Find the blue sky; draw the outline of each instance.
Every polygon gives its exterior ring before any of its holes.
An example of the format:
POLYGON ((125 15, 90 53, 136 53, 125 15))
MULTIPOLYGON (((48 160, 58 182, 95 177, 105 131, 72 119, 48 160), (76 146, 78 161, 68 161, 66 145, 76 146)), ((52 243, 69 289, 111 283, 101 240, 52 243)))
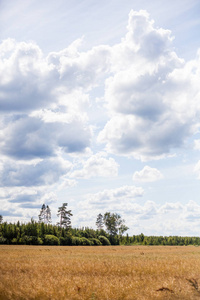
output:
POLYGON ((200 90, 199 82, 200 74, 200 20, 199 16, 200 6, 199 1, 157 1, 88 1, 38 1, 2 0, 0 4, 0 142, 0 212, 7 221, 29 221, 32 216, 36 221, 43 202, 51 207, 53 222, 56 222, 57 207, 66 201, 73 213, 72 224, 77 227, 87 226, 95 228, 96 215, 108 211, 120 213, 129 228, 129 234, 164 235, 199 235, 200 221, 200 90))

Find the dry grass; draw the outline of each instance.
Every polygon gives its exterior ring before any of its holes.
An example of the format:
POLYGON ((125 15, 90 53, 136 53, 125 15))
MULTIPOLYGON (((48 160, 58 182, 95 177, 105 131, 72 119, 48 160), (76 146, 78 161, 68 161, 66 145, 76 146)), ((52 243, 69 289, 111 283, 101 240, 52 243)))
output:
POLYGON ((128 299, 132 300, 137 299, 180 299, 184 300, 193 299, 200 299, 200 247, 194 247, 129 246, 103 247, 70 247, 26 246, 10 246, 2 245, 0 248, 0 300, 12 299, 17 300, 27 299, 54 300, 70 299, 113 300, 128 299))

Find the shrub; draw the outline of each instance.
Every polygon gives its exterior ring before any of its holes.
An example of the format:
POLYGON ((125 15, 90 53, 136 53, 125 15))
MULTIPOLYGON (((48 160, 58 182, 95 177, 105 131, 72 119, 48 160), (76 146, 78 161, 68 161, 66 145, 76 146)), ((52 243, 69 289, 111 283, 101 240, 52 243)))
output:
POLYGON ((43 244, 43 240, 39 237, 37 238, 38 244, 38 245, 42 245, 43 244))
POLYGON ((77 245, 88 246, 92 245, 92 244, 89 239, 88 239, 84 237, 78 238, 80 237, 72 237, 72 245, 77 246, 77 245))
POLYGON ((18 242, 16 238, 13 238, 11 242, 13 244, 17 244, 17 242, 18 242))
POLYGON ((110 241, 104 236, 99 236, 99 238, 98 238, 102 245, 111 245, 110 241))
MULTIPOLYGON (((30 236, 24 235, 23 237, 19 239, 20 240, 16 242, 17 244, 28 245, 42 245, 43 243, 42 239, 36 236, 30 236)), ((13 239, 12 242, 13 243, 15 243, 15 240, 17 239, 13 239)))
POLYGON ((94 238, 90 238, 89 240, 91 244, 91 245, 98 246, 102 245, 102 244, 99 239, 94 238))
POLYGON ((1 236, 0 237, 0 244, 7 244, 7 239, 1 236))
POLYGON ((59 245, 59 240, 56 236, 52 235, 45 235, 44 238, 44 244, 47 245, 59 245))
POLYGON ((66 236, 68 237, 60 237, 59 242, 60 240, 60 245, 72 245, 72 237, 70 236, 66 236))
POLYGON ((30 245, 33 243, 31 243, 32 241, 32 237, 30 236, 25 235, 19 240, 20 244, 30 245))
POLYGON ((81 245, 85 246, 89 246, 92 245, 92 244, 89 239, 88 239, 84 237, 80 238, 81 245))
POLYGON ((80 238, 78 237, 72 237, 72 244, 73 246, 80 245, 80 238))
POLYGON ((118 237, 116 236, 110 236, 109 239, 111 245, 119 245, 119 241, 120 242, 118 237))
POLYGON ((38 236, 30 236, 31 240, 31 245, 39 245, 43 244, 43 243, 42 239, 37 237, 38 236))

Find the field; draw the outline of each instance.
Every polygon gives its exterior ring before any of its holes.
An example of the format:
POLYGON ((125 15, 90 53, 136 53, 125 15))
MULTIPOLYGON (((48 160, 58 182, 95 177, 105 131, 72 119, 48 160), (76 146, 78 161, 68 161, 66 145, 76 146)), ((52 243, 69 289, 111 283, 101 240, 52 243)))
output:
POLYGON ((147 299, 200 299, 200 247, 188 246, 189 247, 149 246, 140 246, 80 247, 14 246, 0 245, 0 300, 12 299, 16 300, 29 299, 47 300, 67 299, 71 300, 76 299, 98 300, 147 299))

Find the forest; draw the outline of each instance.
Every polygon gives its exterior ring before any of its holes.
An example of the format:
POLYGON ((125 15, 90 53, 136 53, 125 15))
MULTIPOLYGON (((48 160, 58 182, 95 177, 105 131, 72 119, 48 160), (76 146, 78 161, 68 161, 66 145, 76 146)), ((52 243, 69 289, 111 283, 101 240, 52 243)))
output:
POLYGON ((96 223, 97 229, 93 229, 88 227, 78 228, 73 228, 71 225, 71 221, 72 211, 67 209, 67 203, 63 203, 63 205, 58 208, 58 212, 59 222, 55 225, 51 224, 51 211, 48 205, 43 204, 38 216, 39 218, 38 222, 32 219, 27 223, 19 223, 21 222, 13 223, 3 222, 3 218, 0 214, 0 244, 29 245, 61 245, 76 246, 80 245, 84 246, 133 245, 179 245, 183 246, 192 245, 200 246, 200 237, 163 236, 146 236, 142 233, 138 235, 129 236, 128 234, 123 234, 129 229, 125 224, 125 220, 123 220, 119 214, 107 212, 104 215, 100 214, 97 216, 96 223))

